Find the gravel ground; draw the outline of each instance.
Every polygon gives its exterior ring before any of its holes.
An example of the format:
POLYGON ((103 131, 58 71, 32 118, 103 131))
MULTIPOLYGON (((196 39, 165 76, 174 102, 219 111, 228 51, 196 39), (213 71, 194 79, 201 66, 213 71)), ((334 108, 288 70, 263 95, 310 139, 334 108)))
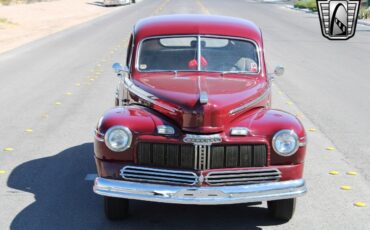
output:
POLYGON ((7 6, 0 6, 0 53, 10 50, 34 40, 38 39, 50 34, 63 30, 67 28, 90 20, 113 11, 121 7, 102 7, 100 3, 95 1, 79 0, 61 0, 57 1, 43 2, 31 4, 19 4, 7 6))

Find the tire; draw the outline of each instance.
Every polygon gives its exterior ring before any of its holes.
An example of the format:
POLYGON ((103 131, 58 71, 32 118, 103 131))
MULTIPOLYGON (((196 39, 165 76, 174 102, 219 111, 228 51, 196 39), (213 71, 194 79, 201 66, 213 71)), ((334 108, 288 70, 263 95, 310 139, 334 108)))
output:
POLYGON ((110 220, 114 221, 119 220, 121 220, 128 216, 128 211, 129 203, 128 199, 124 199, 111 197, 104 197, 104 209, 106 217, 110 220))
POLYGON ((268 201, 268 208, 270 215, 274 218, 279 220, 288 221, 293 217, 295 210, 296 202, 296 198, 292 198, 292 199, 279 200, 273 201, 268 201))

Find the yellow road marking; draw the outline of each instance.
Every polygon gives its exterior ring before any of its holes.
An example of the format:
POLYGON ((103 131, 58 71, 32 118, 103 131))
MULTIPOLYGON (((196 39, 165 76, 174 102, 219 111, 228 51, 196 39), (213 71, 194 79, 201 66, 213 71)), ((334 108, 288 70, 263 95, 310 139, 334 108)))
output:
POLYGON ((363 202, 355 202, 354 205, 358 207, 364 207, 367 205, 363 202))
POLYGON ((329 174, 333 175, 337 175, 340 173, 338 171, 334 170, 330 171, 329 170, 329 174))
POLYGON ((293 102, 289 101, 287 101, 286 104, 291 105, 293 105, 293 102))
POLYGON ((0 174, 5 174, 7 172, 4 170, 0 170, 0 174))
POLYGON ((58 101, 54 103, 56 106, 60 106, 62 103, 58 101))
POLYGON ((66 92, 65 95, 70 96, 74 93, 71 92, 66 92))
POLYGON ((342 190, 351 190, 352 189, 351 186, 345 185, 344 185, 340 187, 342 190))
POLYGON ((315 132, 316 130, 316 128, 309 128, 308 130, 311 132, 315 132))
POLYGON ((331 146, 327 146, 329 147, 326 147, 326 150, 330 151, 334 151, 335 149, 335 148, 331 146))
POLYGON ((348 171, 346 174, 348 175, 355 176, 357 175, 357 172, 352 171, 348 171))
POLYGON ((6 152, 10 152, 14 151, 14 148, 8 147, 6 148, 5 148, 2 150, 6 152))
POLYGON ((24 131, 27 133, 32 133, 34 131, 30 128, 29 128, 24 131))

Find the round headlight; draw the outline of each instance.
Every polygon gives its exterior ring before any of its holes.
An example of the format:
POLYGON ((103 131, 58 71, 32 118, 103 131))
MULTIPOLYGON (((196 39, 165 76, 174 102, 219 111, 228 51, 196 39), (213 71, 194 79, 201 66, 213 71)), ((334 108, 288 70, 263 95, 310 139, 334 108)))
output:
POLYGON ((130 147, 132 138, 132 134, 130 130, 126 127, 122 126, 114 126, 110 128, 109 128, 105 135, 105 143, 109 149, 116 152, 120 152, 125 150, 130 147))
POLYGON ((299 145, 299 142, 297 134, 292 130, 281 130, 275 134, 272 140, 272 143, 274 151, 278 154, 282 156, 290 156, 294 154, 298 149, 299 145))

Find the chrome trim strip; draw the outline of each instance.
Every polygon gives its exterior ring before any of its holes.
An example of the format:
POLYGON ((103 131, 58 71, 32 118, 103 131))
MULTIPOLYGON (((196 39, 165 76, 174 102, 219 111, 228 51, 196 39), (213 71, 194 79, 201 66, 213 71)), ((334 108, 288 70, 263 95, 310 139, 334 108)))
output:
POLYGON ((183 139, 183 141, 186 143, 191 143, 200 145, 204 145, 216 143, 221 143, 222 141, 221 135, 220 134, 204 135, 188 134, 187 133, 183 139))
POLYGON ((212 168, 210 167, 211 157, 211 147, 209 144, 207 147, 207 160, 206 158, 207 162, 207 169, 208 169, 212 168))
POLYGON ((248 170, 226 171, 218 171, 210 172, 205 178, 205 182, 210 185, 214 186, 221 185, 243 184, 258 183, 263 183, 267 181, 278 181, 281 177, 281 172, 277 169, 259 169, 255 170, 248 170))
POLYGON ((234 114, 250 107, 261 102, 261 101, 266 98, 265 97, 269 95, 271 90, 271 86, 269 86, 269 88, 261 95, 257 98, 252 101, 249 102, 241 106, 236 108, 229 111, 229 114, 234 114))
POLYGON ((198 169, 198 145, 194 145, 194 169, 198 169))
POLYGON ((234 174, 216 175, 208 176, 209 179, 228 178, 244 177, 247 178, 247 177, 252 179, 253 177, 258 178, 256 177, 273 176, 281 177, 281 174, 277 172, 265 172, 267 173, 261 172, 263 173, 259 173, 243 174, 234 174))
POLYGON ((105 137, 105 135, 97 130, 94 130, 94 134, 96 134, 94 136, 96 140, 101 142, 105 142, 104 135, 105 137))
POLYGON ((199 34, 197 37, 197 43, 198 41, 197 47, 198 45, 197 58, 197 70, 200 71, 201 71, 202 66, 201 63, 201 37, 199 34))
POLYGON ((207 104, 208 102, 208 96, 206 92, 202 91, 201 91, 199 95, 199 100, 200 104, 207 104))
POLYGON ((96 177, 93 190, 97 194, 105 196, 156 202, 180 204, 210 205, 233 204, 265 201, 287 199, 301 196, 307 192, 307 190, 304 179, 300 179, 280 182, 272 182, 246 185, 195 187, 197 186, 180 186, 134 182, 114 180, 96 177))
POLYGON ((124 81, 124 85, 128 91, 149 102, 158 106, 171 112, 177 112, 177 109, 174 108, 163 104, 157 101, 158 98, 152 94, 143 90, 135 85, 128 77, 126 77, 122 80, 124 81))
POLYGON ((195 157, 194 169, 197 170, 205 170, 210 168, 210 161, 211 145, 209 144, 195 144, 194 146, 195 150, 194 159, 195 157))
POLYGON ((146 182, 161 183, 174 184, 191 185, 195 185, 198 180, 198 176, 194 172, 188 171, 169 170, 165 169, 160 169, 144 167, 130 166, 125 166, 120 170, 120 174, 123 179, 133 181, 146 182))

